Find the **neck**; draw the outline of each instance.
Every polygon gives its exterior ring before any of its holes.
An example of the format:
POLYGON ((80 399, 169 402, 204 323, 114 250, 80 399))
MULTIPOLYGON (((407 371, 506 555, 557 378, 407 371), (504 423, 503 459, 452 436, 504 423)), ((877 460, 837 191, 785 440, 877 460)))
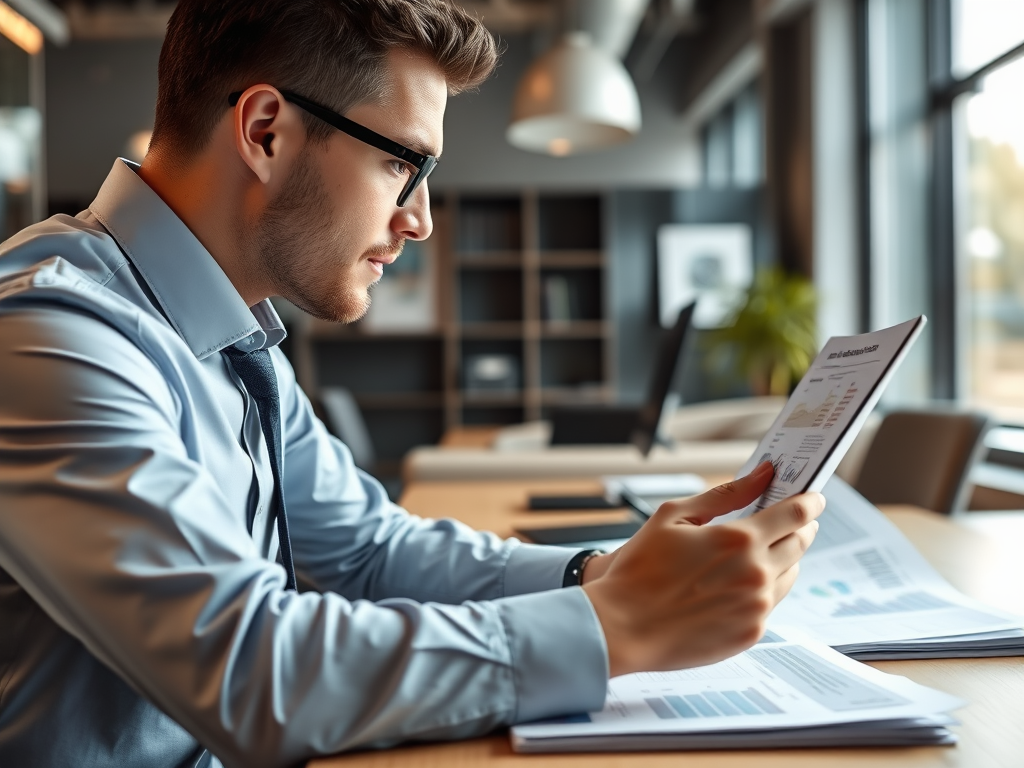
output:
POLYGON ((166 156, 157 149, 147 155, 139 170, 139 175, 182 221, 216 261, 249 307, 268 297, 270 292, 262 286, 253 268, 246 260, 241 237, 246 219, 246 184, 242 173, 221 158, 231 154, 207 151, 183 167, 166 156))

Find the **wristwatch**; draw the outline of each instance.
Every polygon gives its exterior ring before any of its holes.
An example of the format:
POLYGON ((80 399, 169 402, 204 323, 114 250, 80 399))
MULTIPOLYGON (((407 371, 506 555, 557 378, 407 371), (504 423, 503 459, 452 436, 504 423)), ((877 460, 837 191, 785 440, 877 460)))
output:
POLYGON ((583 550, 577 553, 568 563, 565 570, 563 580, 562 587, 581 586, 583 582, 583 575, 586 564, 592 558, 598 555, 606 554, 603 550, 597 549, 583 550))

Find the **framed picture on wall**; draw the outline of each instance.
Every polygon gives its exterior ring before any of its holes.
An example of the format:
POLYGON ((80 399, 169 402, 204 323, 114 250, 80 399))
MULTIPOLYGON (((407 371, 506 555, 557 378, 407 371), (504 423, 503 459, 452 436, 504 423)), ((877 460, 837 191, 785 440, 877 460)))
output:
POLYGON ((753 279, 752 235, 749 226, 742 224, 717 224, 711 225, 672 224, 661 226, 658 231, 658 283, 660 324, 667 328, 672 326, 681 308, 694 300, 698 302, 692 321, 693 326, 699 328, 721 327, 742 300, 753 279))

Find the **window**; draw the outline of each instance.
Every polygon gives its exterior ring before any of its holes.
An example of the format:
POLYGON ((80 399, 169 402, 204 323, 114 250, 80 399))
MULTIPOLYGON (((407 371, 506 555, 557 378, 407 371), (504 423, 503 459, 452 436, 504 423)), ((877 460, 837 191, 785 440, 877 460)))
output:
POLYGON ((1024 100, 1024 58, 999 69, 984 79, 981 92, 961 97, 955 112, 962 129, 959 135, 964 160, 955 179, 959 188, 958 243, 967 289, 961 303, 967 319, 968 364, 963 383, 970 399, 980 405, 998 410, 1018 409, 1024 417, 1024 100))
POLYGON ((967 77, 989 63, 1024 42, 1024 4, 1018 0, 954 0, 951 7, 952 19, 952 75, 957 78, 967 77))
POLYGON ((862 174, 866 182, 863 200, 867 247, 863 275, 870 302, 868 324, 876 328, 924 311, 931 323, 893 385, 888 402, 950 397, 987 409, 1008 421, 1024 424, 1024 98, 1024 3, 1020 0, 859 0, 863 101, 862 174))
MULTIPOLYGON (((928 77, 925 0, 866 0, 862 17, 867 37, 865 126, 867 153, 864 159, 869 194, 864 202, 870 226, 866 237, 869 256, 867 295, 871 298, 866 325, 873 329, 898 323, 923 313, 934 319, 930 285, 923 277, 930 273, 929 188, 930 179, 928 77)), ((888 388, 884 397, 888 406, 912 404, 933 396, 931 338, 936 324, 930 323, 888 388)))
POLYGON ((756 81, 749 85, 709 121, 702 130, 702 140, 704 164, 704 182, 708 187, 721 188, 727 187, 750 188, 759 186, 763 180, 762 122, 758 86, 756 81))
POLYGON ((951 41, 954 84, 971 85, 952 99, 954 208, 960 321, 960 359, 958 389, 964 399, 1014 422, 1024 422, 1024 99, 1024 58, 1016 58, 1024 41, 1024 4, 1016 0, 964 0, 954 3, 951 41))

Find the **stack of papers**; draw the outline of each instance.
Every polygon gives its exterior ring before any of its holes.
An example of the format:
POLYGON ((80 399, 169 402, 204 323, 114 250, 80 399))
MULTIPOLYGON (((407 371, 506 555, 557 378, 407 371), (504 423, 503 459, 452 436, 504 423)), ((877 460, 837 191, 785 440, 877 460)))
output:
MULTIPOLYGON (((812 638, 860 660, 877 660, 1024 655, 1024 618, 996 609, 963 595, 938 574, 895 525, 874 506, 838 477, 833 476, 822 490, 828 501, 815 541, 801 561, 800 573, 794 587, 773 612, 771 621, 797 627, 812 638)), ((626 539, 585 542, 586 546, 612 550, 625 543, 626 539)))
POLYGON ((512 727, 512 747, 519 752, 621 751, 679 749, 726 749, 762 747, 885 746, 955 744, 956 736, 945 727, 956 722, 947 714, 965 704, 960 699, 853 661, 789 628, 775 627, 753 648, 717 664, 689 670, 633 674, 611 679, 604 710, 512 727))
POLYGON ((801 562, 801 570, 793 589, 774 611, 771 621, 797 626, 814 638, 848 655, 864 660, 1024 655, 1024 618, 989 607, 960 593, 941 577, 896 527, 880 511, 840 479, 833 476, 823 490, 829 504, 819 520, 820 527, 815 540, 801 562))

